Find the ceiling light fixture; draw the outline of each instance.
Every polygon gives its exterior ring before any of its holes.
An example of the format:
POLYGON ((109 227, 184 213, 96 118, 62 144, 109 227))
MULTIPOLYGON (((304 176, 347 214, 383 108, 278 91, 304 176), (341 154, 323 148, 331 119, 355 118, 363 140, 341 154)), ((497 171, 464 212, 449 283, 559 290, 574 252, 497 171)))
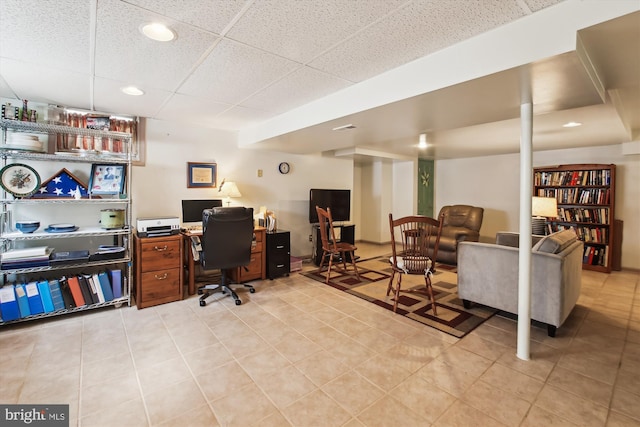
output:
POLYGON ((177 37, 175 32, 171 29, 163 24, 159 23, 151 23, 140 26, 140 31, 147 37, 153 40, 157 41, 166 42, 174 40, 177 37))
POLYGON ((421 149, 426 149, 427 147, 427 137, 426 133, 423 133, 419 135, 419 142, 418 147, 421 149))
POLYGON ((582 123, 571 121, 562 125, 563 127, 568 128, 577 127, 582 125, 582 123))
POLYGON ((145 92, 142 90, 134 86, 127 86, 127 87, 120 88, 122 92, 128 95, 137 96, 143 95, 145 92))

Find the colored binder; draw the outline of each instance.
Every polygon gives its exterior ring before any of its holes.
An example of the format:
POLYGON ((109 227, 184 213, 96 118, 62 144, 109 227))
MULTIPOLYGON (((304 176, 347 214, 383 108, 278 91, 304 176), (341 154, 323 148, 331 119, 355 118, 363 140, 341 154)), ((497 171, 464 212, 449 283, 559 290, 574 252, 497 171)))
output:
POLYGON ((27 296, 24 284, 15 284, 15 291, 18 303, 20 314, 22 318, 29 316, 31 314, 30 310, 27 296))
POLYGON ((44 311, 42 300, 40 296, 38 287, 37 282, 33 281, 25 285, 27 295, 29 304, 30 311, 32 315, 43 313, 44 311))
POLYGON ((20 312, 18 303, 15 292, 15 285, 11 284, 10 285, 6 285, 0 288, 0 313, 2 317, 2 321, 6 322, 18 319, 20 318, 20 312))
POLYGON ((79 281, 77 276, 70 276, 67 281, 73 297, 74 302, 76 307, 81 307, 87 305, 84 299, 83 294, 81 290, 79 281))
POLYGON ((98 302, 97 296, 93 287, 87 280, 87 276, 83 275, 79 275, 77 276, 79 283, 79 285, 85 301, 87 305, 93 304, 98 302))
POLYGON ((108 270, 112 287, 112 291, 114 299, 121 298, 122 296, 122 274, 121 270, 108 270))
POLYGON ((58 279, 54 279, 49 281, 49 286, 52 302, 54 307, 54 311, 61 310, 65 308, 65 304, 61 289, 59 283, 58 279))
POLYGON ((54 311, 53 303, 50 292, 49 284, 47 280, 41 280, 37 282, 38 288, 43 307, 45 313, 49 313, 54 311))
POLYGON ((90 275, 86 275, 87 282, 88 282, 95 293, 97 298, 97 303, 101 303, 105 302, 105 298, 101 287, 98 279, 97 272, 96 274, 90 275))
POLYGON ((101 287, 106 302, 114 300, 111 284, 108 277, 106 272, 103 271, 98 274, 97 277, 101 287))
POLYGON ((62 277, 59 281, 60 288, 62 293, 63 301, 64 299, 65 308, 70 309, 75 308, 76 306, 71 290, 69 286, 68 280, 66 277, 62 277))
POLYGON ((81 274, 78 277, 78 281, 80 284, 80 289, 84 298, 84 302, 88 305, 94 304, 98 302, 98 298, 95 294, 91 288, 91 285, 87 281, 87 277, 81 274))

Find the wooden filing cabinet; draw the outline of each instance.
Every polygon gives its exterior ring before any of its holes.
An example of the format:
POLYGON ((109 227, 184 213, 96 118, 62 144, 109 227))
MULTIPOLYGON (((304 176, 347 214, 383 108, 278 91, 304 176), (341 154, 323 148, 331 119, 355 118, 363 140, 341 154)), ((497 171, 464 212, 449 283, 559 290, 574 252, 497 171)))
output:
POLYGON ((267 268, 267 276, 271 279, 290 274, 290 231, 279 230, 277 231, 269 232, 266 234, 267 268))
POLYGON ((134 259, 135 283, 135 298, 138 309, 175 301, 181 300, 183 291, 182 254, 183 247, 181 235, 145 238, 141 238, 136 235, 134 239, 135 254, 134 259))
POLYGON ((262 227, 256 227, 254 230, 255 239, 252 245, 251 256, 251 263, 246 267, 248 270, 243 267, 232 269, 229 272, 231 280, 237 283, 247 282, 252 280, 265 279, 266 275, 266 260, 265 239, 266 229, 262 227))

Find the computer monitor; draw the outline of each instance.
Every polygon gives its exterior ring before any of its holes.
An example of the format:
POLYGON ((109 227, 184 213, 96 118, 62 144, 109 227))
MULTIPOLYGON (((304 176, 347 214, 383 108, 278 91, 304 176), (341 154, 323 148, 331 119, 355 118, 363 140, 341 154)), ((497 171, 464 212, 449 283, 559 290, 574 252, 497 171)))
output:
POLYGON ((223 206, 222 199, 205 199, 203 200, 182 200, 182 223, 202 223, 202 218, 203 210, 208 209, 215 207, 219 207, 223 206))

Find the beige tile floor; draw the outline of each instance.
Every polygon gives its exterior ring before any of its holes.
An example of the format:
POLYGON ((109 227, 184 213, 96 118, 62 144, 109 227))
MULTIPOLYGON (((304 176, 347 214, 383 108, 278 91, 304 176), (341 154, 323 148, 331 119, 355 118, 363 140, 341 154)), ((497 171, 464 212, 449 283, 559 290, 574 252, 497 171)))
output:
MULTIPOLYGON (((236 307, 228 297, 200 308, 195 295, 182 301, 140 310, 133 307, 111 308, 0 329, 0 402, 5 403, 70 403, 71 425, 94 426, 349 426, 640 426, 640 275, 636 272, 593 273, 584 271, 580 303, 555 339, 548 338, 544 329, 533 328, 530 362, 515 357, 516 323, 495 316, 463 339, 457 339, 296 274, 272 281, 256 282, 256 294, 239 291, 244 303, 236 307)), ((377 245, 359 244, 359 254, 365 258, 388 249, 377 245)))

